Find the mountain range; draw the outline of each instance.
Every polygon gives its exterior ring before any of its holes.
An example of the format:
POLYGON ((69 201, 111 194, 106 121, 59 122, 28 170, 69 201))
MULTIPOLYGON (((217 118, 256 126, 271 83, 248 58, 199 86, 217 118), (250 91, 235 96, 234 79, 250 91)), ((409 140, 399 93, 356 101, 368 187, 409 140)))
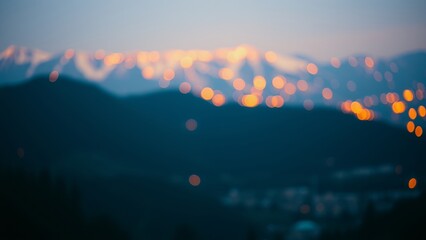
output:
POLYGON ((50 74, 51 81, 55 81, 60 76, 65 76, 94 84, 118 96, 126 96, 146 94, 170 90, 178 90, 186 94, 190 93, 203 98, 217 106, 234 102, 250 107, 262 104, 270 107, 297 106, 310 110, 316 107, 329 107, 357 115, 360 120, 371 120, 376 119, 393 123, 404 127, 410 120, 417 126, 424 127, 425 112, 424 107, 425 103, 426 53, 421 51, 408 53, 388 59, 380 59, 365 55, 351 56, 345 59, 332 58, 329 62, 319 62, 308 57, 280 55, 272 51, 262 52, 249 45, 242 45, 235 48, 206 51, 202 50, 142 51, 127 53, 108 53, 102 50, 91 53, 71 49, 58 54, 52 54, 43 51, 11 46, 0 54, 0 85, 12 85, 28 80, 33 76, 50 74), (409 112, 411 108, 416 111, 416 117, 410 117, 409 112), (357 102, 357 108, 351 108, 352 102, 357 102), (201 94, 206 88, 205 95, 201 94))
POLYGON ((9 48, 0 55, 0 146, 1 166, 21 167, 35 172, 46 170, 80 186, 86 211, 95 215, 106 212, 119 220, 124 229, 136 238, 170 239, 179 223, 192 228, 204 239, 243 239, 252 222, 242 211, 224 206, 220 199, 234 189, 281 189, 295 187, 314 187, 319 192, 368 192, 407 189, 408 179, 415 177, 418 182, 416 189, 423 190, 426 173, 425 137, 413 129, 412 133, 401 127, 409 121, 418 129, 424 126, 425 117, 422 113, 425 74, 426 54, 421 52, 404 55, 390 60, 380 60, 365 56, 352 57, 347 60, 334 59, 329 63, 319 63, 305 57, 282 57, 272 52, 260 53, 247 45, 230 50, 183 52, 172 53, 142 52, 131 54, 80 53, 70 50, 58 55, 20 48, 9 48), (410 108, 415 109, 416 117, 410 116, 410 108), (198 184, 190 180, 194 175, 199 179, 198 184), (361 118, 361 112, 370 114, 368 118, 361 118), (209 88, 214 92, 209 96, 205 88, 209 88))

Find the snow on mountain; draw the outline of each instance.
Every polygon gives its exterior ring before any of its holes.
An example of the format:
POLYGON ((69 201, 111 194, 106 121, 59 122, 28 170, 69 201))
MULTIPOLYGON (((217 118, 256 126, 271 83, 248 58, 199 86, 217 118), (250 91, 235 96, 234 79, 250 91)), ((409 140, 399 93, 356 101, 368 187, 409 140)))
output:
POLYGON ((262 52, 250 46, 242 45, 235 48, 211 51, 197 50, 174 50, 162 52, 152 51, 142 51, 130 53, 110 53, 100 50, 93 53, 78 51, 71 49, 59 54, 51 54, 38 50, 33 50, 11 46, 0 53, 0 86, 14 84, 28 80, 31 76, 44 74, 49 76, 50 81, 54 82, 61 76, 67 76, 83 81, 89 81, 117 95, 125 96, 135 94, 144 94, 167 89, 176 89, 184 94, 191 93, 211 102, 218 107, 230 102, 236 102, 247 107, 253 107, 264 104, 272 108, 279 108, 288 105, 302 106, 308 110, 318 106, 338 108, 344 112, 353 114, 360 120, 380 119, 406 125, 407 130, 421 136, 425 118, 425 104, 426 52, 412 53, 390 59, 378 59, 365 55, 351 56, 346 59, 331 58, 329 62, 316 62, 307 58, 281 55, 272 51, 262 52))

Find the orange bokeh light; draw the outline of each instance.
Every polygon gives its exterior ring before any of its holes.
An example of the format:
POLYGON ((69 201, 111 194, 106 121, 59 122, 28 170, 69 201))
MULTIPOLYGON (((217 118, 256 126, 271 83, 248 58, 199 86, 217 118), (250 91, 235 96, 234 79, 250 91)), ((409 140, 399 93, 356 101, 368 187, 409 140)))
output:
POLYGON ((193 59, 189 56, 185 56, 187 57, 183 57, 180 61, 180 63, 181 67, 186 69, 191 67, 193 64, 193 59))
POLYGON ((166 69, 163 74, 163 79, 167 81, 170 81, 174 79, 175 75, 175 73, 173 69, 166 69))
POLYGON ((415 126, 414 122, 410 121, 406 124, 407 131, 411 133, 414 132, 415 128, 415 126))
POLYGON ((214 93, 213 89, 212 89, 208 87, 204 88, 203 88, 201 92, 201 97, 205 100, 211 100, 213 98, 214 94, 214 93))
POLYGON ((250 95, 245 95, 243 96, 241 101, 242 101, 243 106, 248 107, 255 107, 259 104, 259 100, 257 96, 253 94, 248 94, 250 95))
POLYGON ((408 112, 408 115, 410 119, 414 120, 417 116, 417 112, 414 108, 410 108, 408 112))
POLYGON ((364 61, 366 66, 369 68, 373 68, 375 64, 374 61, 371 57, 365 57, 364 61))
POLYGON ((333 67, 335 68, 339 68, 341 65, 341 63, 339 59, 335 57, 331 58, 330 62, 333 67))
POLYGON ((218 107, 221 106, 225 103, 226 99, 224 95, 219 93, 220 94, 215 94, 213 98, 212 99, 213 106, 214 105, 218 107))
POLYGON ((274 88, 278 89, 282 89, 284 86, 286 82, 286 79, 283 77, 281 76, 277 76, 272 79, 272 84, 274 88))
POLYGON ((285 83, 284 89, 285 93, 289 95, 293 95, 296 91, 296 86, 292 83, 287 83, 286 85, 285 83))
POLYGON ((414 189, 416 187, 417 183, 417 179, 415 178, 411 178, 408 182, 408 188, 410 189, 414 189))
POLYGON ((271 51, 267 51, 265 54, 265 57, 266 61, 270 62, 268 63, 273 63, 277 61, 278 57, 277 54, 271 51))
POLYGON ((300 80, 297 82, 297 86, 299 90, 303 92, 307 91, 309 87, 308 83, 304 80, 300 80))
POLYGON ((49 81, 53 83, 54 82, 56 82, 59 76, 59 72, 55 70, 56 71, 52 71, 49 76, 49 81))
POLYGON ((146 79, 152 79, 154 77, 155 73, 154 68, 150 66, 146 66, 148 67, 144 67, 142 70, 142 76, 146 79))
POLYGON ((266 86, 266 81, 264 77, 262 76, 255 76, 253 80, 253 85, 255 89, 259 90, 263 90, 266 86))
POLYGON ((404 89, 403 95, 404 99, 409 102, 413 101, 414 97, 414 95, 412 91, 407 89, 405 91, 404 89))
POLYGON ((417 137, 421 137, 423 133, 423 130, 421 126, 417 126, 415 129, 415 134, 417 137))
POLYGON ((190 176, 188 180, 191 185, 195 187, 199 186, 201 182, 201 181, 200 177, 197 175, 194 174, 190 176))
POLYGON ((234 76, 234 71, 232 69, 228 68, 223 68, 219 70, 219 77, 224 80, 231 80, 234 76))
POLYGON ((191 90, 191 85, 187 82, 182 82, 179 86, 179 91, 184 94, 186 94, 190 92, 191 90))
POLYGON ((318 72, 318 67, 314 64, 313 63, 309 63, 306 67, 307 72, 312 75, 316 75, 318 72))
POLYGON ((426 115, 426 108, 422 105, 418 107, 418 115, 421 117, 425 117, 426 115))
POLYGON ((322 95, 324 99, 329 100, 331 100, 333 97, 333 93, 331 89, 329 88, 324 88, 322 91, 322 95))
POLYGON ((244 80, 240 78, 238 78, 233 81, 233 85, 234 89, 239 90, 237 91, 242 91, 244 89, 246 85, 244 80))
POLYGON ((392 109, 394 113, 399 114, 403 113, 405 111, 406 107, 404 102, 401 101, 397 101, 392 104, 392 109))

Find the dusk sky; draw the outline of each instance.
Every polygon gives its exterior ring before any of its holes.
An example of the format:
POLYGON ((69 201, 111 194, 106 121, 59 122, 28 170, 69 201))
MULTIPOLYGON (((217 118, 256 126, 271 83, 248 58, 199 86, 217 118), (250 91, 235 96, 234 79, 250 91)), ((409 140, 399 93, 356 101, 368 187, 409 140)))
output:
POLYGON ((266 1, 242 0, 217 0, 213 1, 199 0, 119 0, 93 1, 82 0, 68 1, 46 0, 16 0, 0 2, 0 50, 12 44, 54 52, 58 52, 70 48, 93 51, 99 49, 110 51, 158 50, 179 49, 213 49, 223 47, 234 47, 240 44, 250 44, 262 50, 273 50, 283 54, 304 54, 323 61, 333 56, 342 57, 358 53, 366 53, 374 56, 387 57, 414 50, 426 49, 426 1, 418 0, 366 0, 352 1, 330 0, 322 1, 310 0, 270 0, 266 1))

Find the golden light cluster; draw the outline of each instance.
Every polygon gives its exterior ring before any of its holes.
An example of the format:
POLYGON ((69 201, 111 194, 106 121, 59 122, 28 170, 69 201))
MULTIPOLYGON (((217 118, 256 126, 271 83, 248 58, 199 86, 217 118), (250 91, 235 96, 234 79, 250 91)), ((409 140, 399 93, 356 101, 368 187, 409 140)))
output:
POLYGON ((357 101, 353 101, 347 100, 341 104, 341 110, 346 113, 353 113, 359 120, 364 121, 370 121, 374 119, 375 117, 375 112, 372 110, 368 109, 361 104, 361 103, 357 101))
MULTIPOLYGON (((367 121, 383 118, 382 109, 386 109, 388 120, 397 121, 409 132, 418 137, 423 136, 423 128, 426 115, 426 107, 420 104, 424 101, 425 88, 423 83, 415 82, 401 91, 395 90, 395 79, 399 70, 397 64, 389 62, 388 69, 383 71, 376 66, 380 63, 370 56, 361 57, 349 57, 345 62, 333 56, 328 63, 332 71, 340 72, 342 66, 363 69, 359 73, 364 73, 378 84, 387 84, 388 88, 382 92, 365 96, 358 96, 356 92, 364 89, 364 84, 354 79, 334 79, 332 74, 323 73, 318 64, 304 60, 300 62, 281 56, 272 50, 261 53, 249 46, 242 45, 235 48, 225 49, 219 49, 214 51, 196 50, 174 50, 166 52, 151 51, 139 52, 133 54, 113 53, 108 53, 100 49, 90 56, 90 60, 95 60, 105 64, 107 70, 113 69, 119 65, 130 69, 136 66, 140 69, 140 76, 146 80, 157 80, 160 87, 165 88, 174 86, 183 94, 192 93, 218 107, 222 106, 232 99, 242 106, 251 108, 264 105, 270 108, 280 108, 297 99, 306 110, 312 110, 315 105, 323 105, 340 108, 344 113, 352 114, 362 121, 367 121), (248 73, 241 70, 246 63, 251 67, 252 72, 248 73), (264 73, 264 64, 270 64, 272 71, 264 73), (346 96, 342 96, 342 90, 350 93, 346 96), (282 69, 289 69, 288 72, 282 69), (288 68, 279 68, 283 66, 288 68)), ((68 49, 61 58, 66 62, 77 55, 73 49, 68 49)), ((55 82, 58 78, 62 68, 56 68, 49 74, 49 81, 55 82)), ((13 54, 15 49, 10 47, 2 54, 13 54)))

